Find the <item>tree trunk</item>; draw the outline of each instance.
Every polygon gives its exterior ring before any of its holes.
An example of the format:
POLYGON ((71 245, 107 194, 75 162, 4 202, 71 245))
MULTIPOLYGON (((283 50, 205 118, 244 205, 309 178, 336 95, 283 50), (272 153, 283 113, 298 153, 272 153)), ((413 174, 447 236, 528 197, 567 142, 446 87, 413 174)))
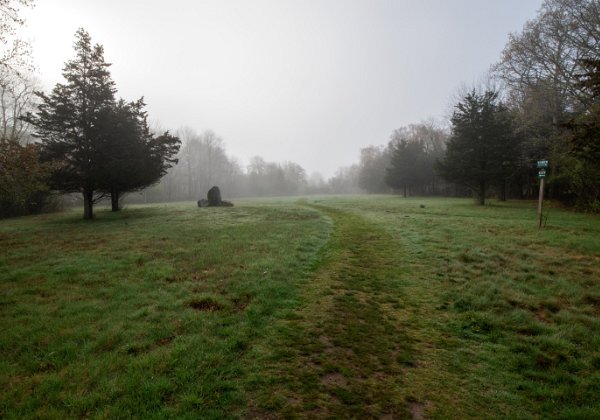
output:
POLYGON ((188 200, 192 199, 192 178, 190 158, 188 156, 187 176, 187 184, 188 182, 187 189, 188 190, 187 193, 188 197, 187 198, 188 200))
POLYGON ((485 181, 481 181, 480 183, 479 194, 479 205, 484 205, 485 203, 486 190, 486 186, 485 181))
POLYGON ((93 219, 94 218, 93 211, 93 190, 89 189, 84 189, 83 195, 84 199, 84 219, 89 220, 93 219))
POLYGON ((407 196, 407 186, 408 185, 404 184, 404 188, 403 193, 404 198, 408 197, 407 196))
POLYGON ((507 199, 507 186, 506 181, 503 181, 501 187, 499 198, 500 201, 505 202, 507 199))
POLYGON ((119 211, 120 209, 119 204, 119 200, 120 194, 117 190, 113 189, 112 191, 111 189, 111 203, 112 211, 115 212, 119 211))

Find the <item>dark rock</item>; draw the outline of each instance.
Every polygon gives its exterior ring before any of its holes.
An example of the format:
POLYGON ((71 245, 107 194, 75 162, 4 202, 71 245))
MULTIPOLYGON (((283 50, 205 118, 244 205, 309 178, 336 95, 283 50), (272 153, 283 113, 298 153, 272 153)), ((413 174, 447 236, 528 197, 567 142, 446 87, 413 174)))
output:
POLYGON ((213 186, 208 192, 207 197, 209 205, 210 206, 220 206, 222 201, 221 196, 220 190, 218 186, 213 186))
POLYGON ((424 204, 420 204, 420 208, 426 208, 426 205, 424 204))
POLYGON ((201 199, 197 201, 198 207, 233 207, 233 203, 226 201, 222 201, 221 196, 220 190, 218 186, 214 186, 207 192, 207 199, 201 199))

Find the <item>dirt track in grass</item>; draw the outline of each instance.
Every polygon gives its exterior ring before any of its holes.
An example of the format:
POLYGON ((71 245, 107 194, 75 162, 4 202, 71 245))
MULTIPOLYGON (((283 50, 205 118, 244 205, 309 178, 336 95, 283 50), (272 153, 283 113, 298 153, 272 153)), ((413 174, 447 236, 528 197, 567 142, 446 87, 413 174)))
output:
POLYGON ((405 322, 399 309, 404 307, 401 281, 398 277, 400 246, 390 235, 363 217, 349 212, 322 206, 313 206, 333 220, 334 231, 313 279, 305 288, 304 297, 306 304, 293 318, 285 321, 279 328, 278 340, 272 343, 274 352, 270 375, 276 379, 267 390, 263 390, 262 407, 268 411, 251 411, 251 417, 265 417, 269 411, 286 417, 369 418, 401 418, 420 417, 424 404, 404 397, 402 384, 403 370, 417 367, 411 342, 406 333, 405 322))

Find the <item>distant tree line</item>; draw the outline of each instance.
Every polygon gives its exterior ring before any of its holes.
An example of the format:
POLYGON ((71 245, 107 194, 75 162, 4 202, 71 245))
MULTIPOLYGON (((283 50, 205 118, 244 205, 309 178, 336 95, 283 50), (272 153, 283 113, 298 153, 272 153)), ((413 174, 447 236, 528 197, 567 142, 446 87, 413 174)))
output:
POLYGON ((370 147, 362 150, 359 165, 359 187, 368 192, 385 192, 388 187, 405 195, 424 194, 457 194, 470 190, 481 205, 489 195, 496 195, 499 199, 536 197, 538 189, 536 160, 548 160, 550 164, 547 177, 548 196, 585 211, 600 212, 600 5, 599 0, 545 0, 535 19, 527 22, 520 33, 511 34, 499 62, 494 65, 492 75, 499 86, 472 90, 463 94, 454 107, 449 132, 428 127, 411 126, 395 131, 387 147, 370 147), (433 144, 422 141, 434 133, 437 137, 433 144), (415 134, 416 130, 428 130, 430 134, 415 134))
POLYGON ((539 159, 548 159, 550 164, 548 182, 549 196, 587 211, 600 211, 598 160, 586 149, 600 142, 600 137, 579 128, 599 118, 593 115, 600 97, 593 87, 598 75, 598 67, 593 65, 600 60, 600 2, 596 0, 545 0, 536 18, 528 22, 520 33, 511 35, 499 62, 494 66, 495 73, 504 83, 505 102, 512 114, 516 131, 520 141, 520 171, 514 175, 515 184, 522 189, 518 193, 531 195, 536 185, 534 162, 539 159))
POLYGON ((139 194, 129 196, 127 201, 132 203, 141 202, 160 202, 196 200, 206 197, 207 192, 213 185, 218 185, 225 196, 230 198, 243 197, 262 197, 289 196, 305 194, 352 193, 360 192, 356 182, 356 168, 341 168, 327 181, 318 172, 308 175, 302 166, 294 162, 270 162, 259 156, 252 157, 247 166, 242 166, 237 159, 228 155, 223 139, 210 130, 199 133, 187 126, 178 130, 176 134, 182 141, 182 146, 177 156, 178 164, 170 169, 158 184, 144 190, 139 194))
POLYGON ((150 131, 142 99, 130 102, 118 98, 100 45, 92 45, 90 37, 83 29, 76 33, 75 58, 66 63, 63 73, 65 80, 48 93, 39 92, 31 75, 27 44, 19 40, 14 29, 23 23, 18 17, 18 6, 31 6, 31 0, 8 0, 0 11, 0 99, 0 216, 23 214, 47 208, 55 193, 80 193, 84 206, 84 217, 92 219, 94 203, 110 198, 113 211, 120 208, 124 194, 140 191, 128 199, 147 202, 201 199, 212 185, 219 185, 227 197, 341 193, 398 193, 404 195, 473 195, 481 205, 491 195, 500 199, 537 197, 538 184, 536 160, 548 160, 547 196, 585 211, 600 212, 600 0, 546 0, 535 18, 527 22, 521 32, 512 34, 490 75, 494 83, 463 92, 456 102, 448 125, 428 121, 394 129, 387 144, 362 148, 358 163, 340 169, 327 181, 319 173, 309 174, 295 162, 269 162, 256 155, 245 167, 226 153, 224 141, 210 130, 200 134, 189 128, 181 128, 175 135, 150 131))
POLYGON ((436 162, 443 157, 449 132, 431 120, 417 124, 413 124, 394 130, 387 145, 378 147, 372 146, 362 149, 358 166, 358 185, 364 191, 371 193, 382 193, 397 191, 405 196, 426 195, 447 195, 453 188, 439 176, 435 169, 436 162))
POLYGON ((276 196, 312 193, 357 192, 355 168, 341 169, 327 182, 318 173, 308 176, 301 166, 293 162, 268 162, 259 156, 253 157, 246 168, 227 154, 223 140, 210 130, 199 134, 189 128, 180 128, 175 136, 168 132, 156 133, 149 129, 144 100, 128 101, 116 97, 117 90, 111 77, 102 46, 93 44, 88 33, 82 29, 76 32, 75 58, 65 64, 63 71, 64 83, 58 83, 50 93, 39 91, 33 76, 28 44, 17 37, 16 29, 24 22, 19 17, 19 8, 33 5, 33 0, 7 0, 0 8, 0 100, 0 217, 26 214, 52 209, 62 196, 80 196, 84 209, 84 219, 94 218, 94 204, 109 199, 113 211, 120 210, 125 194, 138 191, 128 200, 145 202, 191 200, 204 197, 211 186, 219 185, 225 194, 233 197, 250 196, 276 196))

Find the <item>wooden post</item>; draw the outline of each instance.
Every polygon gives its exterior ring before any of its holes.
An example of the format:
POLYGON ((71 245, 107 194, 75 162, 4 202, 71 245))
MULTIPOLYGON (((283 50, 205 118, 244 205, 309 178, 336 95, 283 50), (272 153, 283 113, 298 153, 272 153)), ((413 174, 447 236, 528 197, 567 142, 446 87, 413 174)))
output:
POLYGON ((543 206, 544 186, 544 177, 540 178, 540 183, 539 198, 537 211, 538 219, 538 228, 540 229, 542 226, 542 214, 543 206))

